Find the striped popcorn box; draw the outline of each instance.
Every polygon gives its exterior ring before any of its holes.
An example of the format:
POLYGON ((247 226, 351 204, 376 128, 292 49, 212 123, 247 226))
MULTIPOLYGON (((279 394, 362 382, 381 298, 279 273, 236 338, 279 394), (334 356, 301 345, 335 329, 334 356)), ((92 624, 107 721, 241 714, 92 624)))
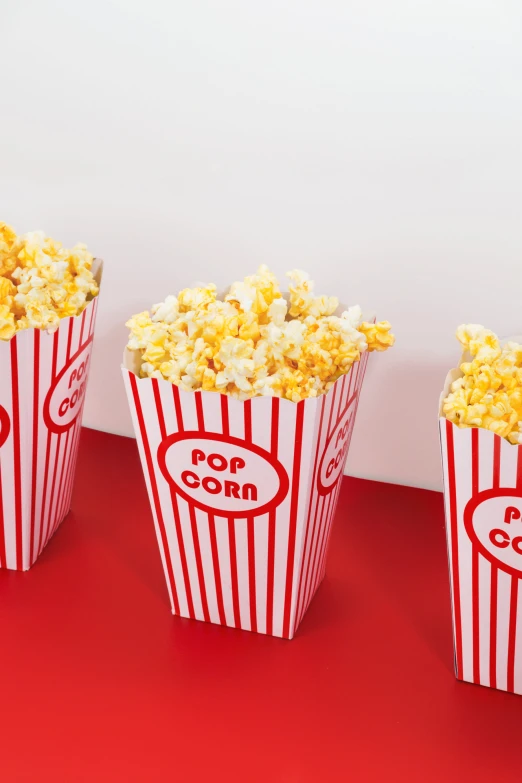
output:
POLYGON ((294 403, 275 397, 261 397, 240 401, 215 392, 185 392, 167 381, 136 377, 136 356, 127 350, 124 359, 123 372, 173 612, 181 616, 291 639, 324 575, 328 544, 368 355, 336 382, 328 394, 294 403))
POLYGON ((461 429, 442 416, 442 401, 447 395, 451 384, 461 373, 454 369, 448 376, 442 397, 439 421, 443 469, 448 553, 452 599, 455 666, 457 679, 515 693, 522 694, 522 597, 521 590, 522 568, 522 446, 515 446, 489 430, 474 428, 461 429))
MULTIPOLYGON (((81 315, 61 320, 58 330, 51 334, 43 330, 31 329, 20 331, 10 341, 0 342, 0 567, 19 570, 29 570, 70 509, 72 489, 98 301, 98 297, 89 303, 81 315)), ((102 262, 96 259, 92 268, 97 281, 101 282, 102 262)))

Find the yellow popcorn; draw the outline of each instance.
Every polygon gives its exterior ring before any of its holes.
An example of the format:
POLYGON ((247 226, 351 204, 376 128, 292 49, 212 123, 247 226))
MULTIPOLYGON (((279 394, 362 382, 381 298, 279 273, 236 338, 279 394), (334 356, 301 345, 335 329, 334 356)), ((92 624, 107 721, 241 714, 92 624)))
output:
POLYGON ((362 333, 366 335, 369 351, 383 351, 394 344, 394 336, 390 333, 391 325, 388 321, 382 321, 374 324, 365 322, 361 324, 359 328, 362 333))
POLYGON ((15 243, 17 236, 13 229, 5 223, 0 222, 0 253, 5 253, 9 252, 15 243))
POLYGON ((294 317, 311 315, 316 317, 327 316, 333 314, 339 305, 337 297, 328 297, 324 296, 318 297, 313 296, 314 283, 309 278, 308 274, 300 270, 293 270, 286 274, 294 284, 289 286, 290 298, 290 315, 294 317))
POLYGON ((9 309, 9 319, 5 314, 5 323, 0 330, 0 339, 9 340, 17 330, 33 328, 55 331, 59 325, 60 319, 80 314, 90 300, 98 294, 98 286, 91 272, 93 258, 84 244, 79 244, 70 250, 64 249, 62 245, 39 231, 19 236, 5 223, 0 223, 0 305, 9 309))
POLYGON ((0 304, 0 340, 9 340, 16 333, 16 325, 14 316, 7 305, 0 304))
POLYGON ((239 309, 245 313, 253 313, 261 317, 261 322, 265 324, 267 319, 263 316, 269 309, 274 300, 280 298, 280 294, 278 282, 274 275, 270 271, 266 265, 261 265, 256 275, 246 277, 243 282, 239 282, 233 283, 226 297, 226 301, 236 305, 239 309))
POLYGON ((188 312, 193 310, 204 309, 209 305, 216 301, 216 288, 213 284, 203 288, 185 289, 181 291, 178 297, 178 303, 179 313, 188 312))
POLYGON ((468 353, 471 360, 462 362, 460 366, 462 376, 452 383, 450 392, 443 403, 443 414, 451 421, 461 427, 479 427, 488 429, 505 438, 512 444, 522 444, 522 346, 510 341, 502 347, 496 335, 482 326, 476 324, 460 325, 456 334, 457 338, 468 353))
POLYGON ((16 293, 16 289, 12 281, 5 277, 0 277, 0 303, 8 303, 4 301, 8 298, 11 298, 16 293))
POLYGON ((282 397, 295 402, 327 392, 338 378, 347 372, 365 350, 384 350, 393 344, 389 323, 363 324, 360 307, 353 307, 336 317, 338 301, 335 297, 313 296, 313 284, 306 273, 296 270, 288 273, 291 282, 288 300, 281 294, 278 280, 266 266, 262 265, 255 274, 233 283, 223 300, 218 299, 213 285, 185 289, 176 296, 171 295, 147 312, 137 314, 126 323, 130 330, 128 348, 140 354, 140 377, 164 378, 186 390, 216 391, 240 399, 265 395, 282 397))

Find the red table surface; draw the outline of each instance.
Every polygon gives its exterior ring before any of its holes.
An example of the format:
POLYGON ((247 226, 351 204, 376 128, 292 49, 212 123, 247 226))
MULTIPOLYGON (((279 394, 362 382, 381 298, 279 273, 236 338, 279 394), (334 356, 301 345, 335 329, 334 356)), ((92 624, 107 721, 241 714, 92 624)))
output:
POLYGON ((1 681, 0 781, 15 781, 249 781, 490 781, 493 775, 505 781, 521 780, 520 741, 522 698, 455 681, 454 675, 442 497, 439 493, 350 478, 344 479, 325 578, 293 642, 172 617, 135 441, 84 429, 72 511, 34 568, 28 573, 0 572, 1 641, 0 645, 1 681))

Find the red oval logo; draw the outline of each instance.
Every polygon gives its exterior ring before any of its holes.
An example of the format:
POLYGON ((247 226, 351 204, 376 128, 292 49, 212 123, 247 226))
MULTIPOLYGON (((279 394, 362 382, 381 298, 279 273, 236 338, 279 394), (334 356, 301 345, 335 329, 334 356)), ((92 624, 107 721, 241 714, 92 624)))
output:
POLYGON ((0 449, 4 444, 9 436, 10 430, 10 420, 9 415, 4 407, 0 405, 0 449))
POLYGON ((288 493, 289 483, 285 468, 271 454, 258 446, 239 439, 218 434, 196 432, 179 432, 166 438, 158 447, 158 462, 164 477, 183 498, 207 512, 230 517, 244 517, 261 515, 280 504, 288 493))
POLYGON ((522 578, 522 490, 510 489, 491 489, 479 493, 469 501, 464 510, 464 523, 468 536, 477 547, 482 555, 494 565, 518 578, 522 578))
POLYGON ((320 494, 325 495, 330 493, 336 485, 343 472, 346 460, 355 411, 354 403, 357 398, 357 392, 351 398, 326 443, 320 463, 318 473, 318 490, 320 494))
POLYGON ((86 388, 92 345, 92 335, 88 340, 70 360, 55 379, 45 399, 43 411, 44 421, 49 430, 58 433, 63 433, 73 425, 81 410, 86 388))

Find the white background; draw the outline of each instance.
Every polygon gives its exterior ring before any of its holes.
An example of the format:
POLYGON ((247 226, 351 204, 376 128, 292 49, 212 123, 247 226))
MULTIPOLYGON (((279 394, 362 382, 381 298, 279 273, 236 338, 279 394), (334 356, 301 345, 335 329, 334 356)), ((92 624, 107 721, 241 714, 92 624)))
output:
POLYGON ((132 434, 119 368, 127 317, 195 281, 214 281, 221 287, 267 262, 279 275, 296 266, 310 271, 320 293, 332 293, 392 321, 398 341, 394 350, 371 359, 346 472, 356 475, 433 488, 440 487, 436 402, 447 370, 460 354, 453 333, 460 321, 482 322, 503 335, 522 331, 522 45, 522 3, 518 0, 144 0, 69 0, 58 1, 1 0, 0 217, 21 232, 41 228, 67 245, 82 240, 107 263, 85 419, 88 425, 113 432, 132 434))

